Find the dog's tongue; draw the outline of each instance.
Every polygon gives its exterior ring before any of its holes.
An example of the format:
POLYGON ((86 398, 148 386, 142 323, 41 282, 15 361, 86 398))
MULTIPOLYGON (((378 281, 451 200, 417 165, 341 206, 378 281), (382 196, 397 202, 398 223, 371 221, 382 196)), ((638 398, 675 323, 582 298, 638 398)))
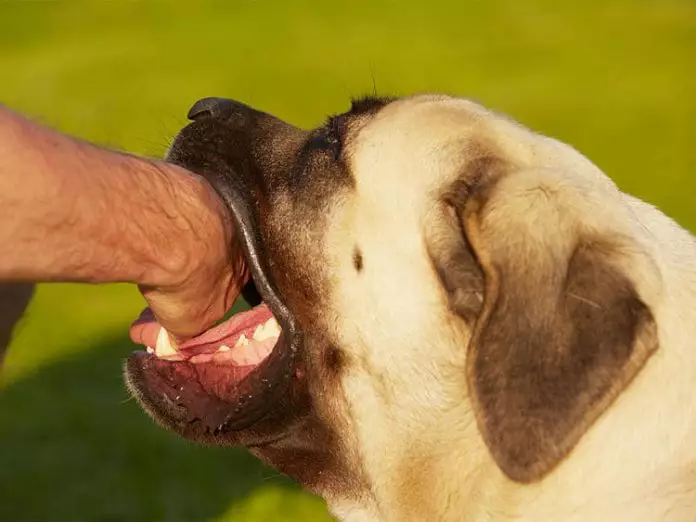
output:
MULTIPOLYGON (((212 345, 227 345, 232 346, 240 336, 254 330, 257 326, 266 322, 273 316, 267 305, 262 304, 252 309, 236 314, 229 319, 196 337, 179 344, 179 349, 183 350, 212 345)), ((130 327, 130 337, 134 343, 152 347, 156 345, 161 328, 157 322, 151 310, 148 308, 143 311, 138 319, 130 327)))

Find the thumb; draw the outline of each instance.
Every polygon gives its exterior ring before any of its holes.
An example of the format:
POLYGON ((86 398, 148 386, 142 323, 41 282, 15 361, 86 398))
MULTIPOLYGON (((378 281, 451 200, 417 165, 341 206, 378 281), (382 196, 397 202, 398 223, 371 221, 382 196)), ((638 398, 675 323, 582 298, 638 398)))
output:
POLYGON ((160 335, 166 335, 170 345, 176 349, 196 334, 187 334, 181 335, 181 330, 177 329, 171 331, 167 321, 159 321, 150 307, 143 310, 139 316, 131 325, 129 329, 129 335, 131 340, 136 344, 156 348, 158 343, 161 343, 160 335))
POLYGON ((177 341, 182 342, 200 334, 215 324, 214 316, 215 300, 210 298, 205 300, 188 298, 179 292, 157 290, 148 292, 143 294, 149 306, 149 316, 147 320, 156 322, 167 330, 177 341))

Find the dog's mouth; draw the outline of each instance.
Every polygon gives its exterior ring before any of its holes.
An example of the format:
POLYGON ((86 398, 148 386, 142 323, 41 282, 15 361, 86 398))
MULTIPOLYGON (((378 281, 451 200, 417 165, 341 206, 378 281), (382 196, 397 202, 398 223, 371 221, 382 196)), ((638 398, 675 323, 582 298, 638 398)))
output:
POLYGON ((274 350, 285 350, 282 328, 267 304, 261 303, 246 311, 240 312, 207 332, 178 346, 171 341, 166 331, 157 324, 151 314, 146 311, 131 327, 131 337, 148 349, 133 354, 128 364, 131 381, 136 376, 139 394, 147 393, 150 402, 158 403, 180 422, 197 423, 206 433, 215 435, 235 427, 236 421, 254 422, 245 410, 271 387, 277 385, 278 375, 270 376, 264 368, 274 350))
POLYGON ((295 359, 302 342, 302 334, 294 316, 286 306, 271 277, 266 250, 262 237, 255 192, 248 177, 241 176, 232 167, 238 163, 205 148, 207 141, 188 139, 189 133, 195 135, 199 127, 210 122, 195 122, 181 132, 167 159, 183 166, 207 179, 226 204, 236 226, 239 243, 252 277, 241 293, 253 307, 247 311, 241 312, 209 331, 176 347, 151 316, 143 315, 132 327, 131 338, 148 349, 133 354, 127 361, 125 374, 128 386, 143 407, 158 421, 188 437, 203 441, 216 439, 228 432, 249 428, 261 419, 286 396, 296 372, 295 359))
POLYGON ((294 359, 300 336, 284 306, 276 311, 278 318, 267 303, 248 296, 259 295, 253 280, 244 288, 245 299, 256 307, 237 313, 214 328, 177 346, 148 310, 131 327, 131 339, 147 348, 133 354, 126 363, 126 378, 131 389, 144 407, 157 419, 201 440, 249 427, 260 419, 283 394, 294 374, 294 359))

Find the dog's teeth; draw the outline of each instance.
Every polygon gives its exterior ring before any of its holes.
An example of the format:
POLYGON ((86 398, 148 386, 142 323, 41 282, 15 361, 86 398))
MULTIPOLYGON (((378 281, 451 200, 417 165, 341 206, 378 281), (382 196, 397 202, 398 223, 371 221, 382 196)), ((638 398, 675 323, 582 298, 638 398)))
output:
POLYGON ((253 339, 258 341, 262 340, 266 338, 266 335, 263 323, 262 325, 257 326, 253 334, 253 339))
POLYGON ((259 341, 277 337, 280 333, 280 328, 275 318, 270 318, 267 322, 260 325, 255 330, 253 335, 253 339, 259 341))
POLYGON ((235 344, 235 347, 242 347, 248 345, 250 341, 247 338, 243 333, 241 336, 235 344))
POLYGON ((155 352, 154 350, 151 346, 147 346, 146 349, 147 353, 152 354, 156 353, 155 352))
POLYGON ((228 352, 231 350, 229 346, 223 344, 218 348, 217 352, 228 352))
POLYGON ((160 329, 155 347, 155 354, 159 357, 164 357, 174 355, 178 352, 172 344, 168 334, 164 328, 160 328, 160 329))
POLYGON ((266 331, 270 333, 274 336, 276 336, 280 335, 281 331, 281 329, 275 317, 271 317, 265 324, 266 331))
POLYGON ((266 339, 270 337, 266 329, 265 325, 261 324, 263 325, 258 325, 253 334, 253 339, 259 341, 265 340, 266 339))

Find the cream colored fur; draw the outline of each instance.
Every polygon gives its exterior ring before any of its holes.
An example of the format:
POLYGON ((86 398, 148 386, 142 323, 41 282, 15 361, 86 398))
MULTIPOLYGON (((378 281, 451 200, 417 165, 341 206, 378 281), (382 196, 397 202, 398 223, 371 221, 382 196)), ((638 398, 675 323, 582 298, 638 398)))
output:
POLYGON ((695 238, 655 208, 624 193, 592 163, 569 146, 534 133, 512 121, 468 101, 445 97, 421 96, 390 103, 349 142, 350 169, 357 187, 331 209, 329 235, 325 252, 334 277, 328 321, 354 362, 341 379, 355 454, 359 456, 373 489, 358 504, 327 498, 337 516, 349 522, 383 521, 638 522, 692 522, 696 520, 696 253, 695 238), (548 476, 533 484, 514 483, 496 466, 478 430, 464 377, 466 348, 471 333, 453 318, 427 254, 424 238, 434 223, 433 203, 436 192, 460 176, 467 148, 482 143, 503 154, 519 173, 502 181, 491 219, 509 222, 512 241, 517 215, 539 212, 539 227, 548 219, 622 238, 620 263, 653 313, 659 330, 659 349, 619 397, 586 432, 577 446, 548 476), (351 265, 352 250, 358 243, 366 266, 359 275, 351 265), (538 198, 550 199, 554 205, 540 204, 538 198))

